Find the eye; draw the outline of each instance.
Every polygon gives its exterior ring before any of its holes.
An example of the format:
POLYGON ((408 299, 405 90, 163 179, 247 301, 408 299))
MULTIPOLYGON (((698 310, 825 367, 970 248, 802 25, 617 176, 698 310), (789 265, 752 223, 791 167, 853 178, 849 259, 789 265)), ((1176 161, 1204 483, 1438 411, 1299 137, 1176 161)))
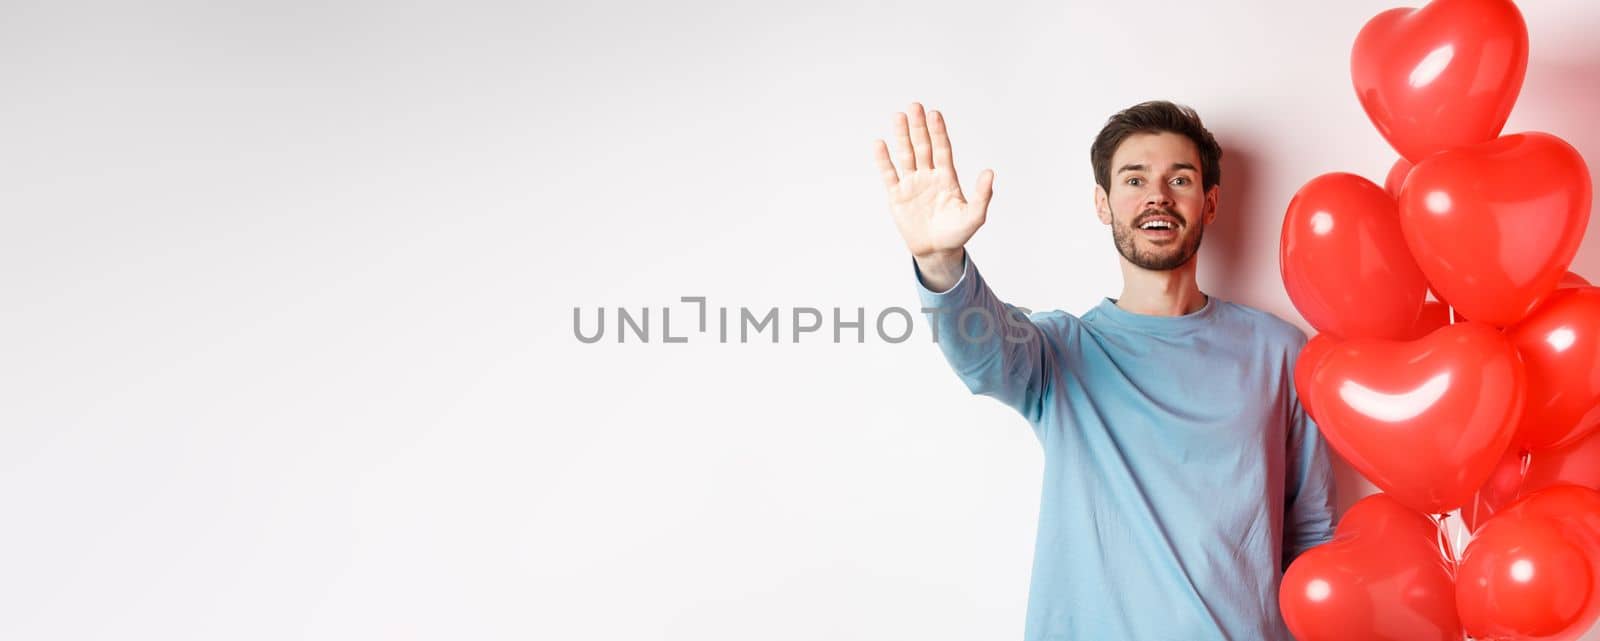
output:
POLYGON ((1172 184, 1179 186, 1184 186, 1190 184, 1189 178, 1181 176, 1173 179, 1172 184))
POLYGON ((1143 184, 1143 179, 1139 177, 1129 177, 1125 182, 1127 185, 1136 187, 1143 184))

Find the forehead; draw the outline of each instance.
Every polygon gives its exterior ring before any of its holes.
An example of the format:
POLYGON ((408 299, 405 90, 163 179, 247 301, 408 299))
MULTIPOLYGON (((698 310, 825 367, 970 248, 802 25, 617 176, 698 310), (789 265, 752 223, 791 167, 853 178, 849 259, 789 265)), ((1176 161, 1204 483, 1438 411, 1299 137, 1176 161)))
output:
POLYGON ((1129 164, 1141 164, 1147 167, 1166 168, 1174 163, 1185 162, 1199 168, 1201 163, 1197 147, 1188 137, 1173 132, 1144 133, 1131 134, 1121 142, 1112 155, 1111 170, 1115 172, 1122 167, 1129 164))

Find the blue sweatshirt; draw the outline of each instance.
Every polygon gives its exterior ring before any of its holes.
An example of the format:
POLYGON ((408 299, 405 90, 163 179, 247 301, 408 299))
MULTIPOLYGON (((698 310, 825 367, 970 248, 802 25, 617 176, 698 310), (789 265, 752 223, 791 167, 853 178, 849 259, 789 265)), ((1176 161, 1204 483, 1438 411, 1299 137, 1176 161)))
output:
POLYGON ((1183 641, 1210 640, 1290 640, 1276 601, 1282 572, 1296 555, 1332 538, 1334 485, 1325 442, 1297 400, 1290 375, 1306 334, 1266 312, 1211 297, 1197 312, 1172 318, 1123 311, 1109 297, 1080 317, 1057 310, 1029 314, 996 298, 968 257, 959 281, 946 292, 929 291, 913 262, 918 289, 939 346, 963 383, 975 394, 989 396, 1020 412, 1030 424, 1044 452, 1043 485, 1024 641, 1092 640, 1183 641))

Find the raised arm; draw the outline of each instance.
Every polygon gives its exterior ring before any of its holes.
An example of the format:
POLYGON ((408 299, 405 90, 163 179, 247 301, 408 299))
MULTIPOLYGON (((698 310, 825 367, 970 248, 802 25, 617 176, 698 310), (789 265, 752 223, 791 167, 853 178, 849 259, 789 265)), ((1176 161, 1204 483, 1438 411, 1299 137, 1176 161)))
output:
POLYGON ((981 173, 973 199, 968 202, 960 189, 953 164, 951 147, 942 117, 936 110, 925 124, 921 105, 913 103, 909 114, 895 114, 900 172, 889 159, 887 147, 880 139, 875 146, 875 154, 898 229, 912 255, 919 294, 942 352, 965 385, 974 393, 994 397, 1037 423, 1040 418, 1053 357, 1039 327, 1032 322, 1026 309, 1005 304, 989 289, 963 247, 984 221, 992 192, 992 171, 981 173))

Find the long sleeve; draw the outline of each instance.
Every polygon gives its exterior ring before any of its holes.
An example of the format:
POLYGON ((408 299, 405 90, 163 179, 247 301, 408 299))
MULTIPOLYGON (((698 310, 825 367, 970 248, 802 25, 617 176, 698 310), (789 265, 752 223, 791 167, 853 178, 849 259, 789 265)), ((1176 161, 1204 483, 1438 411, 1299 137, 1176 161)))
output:
POLYGON ((913 269, 923 308, 929 319, 938 345, 959 377, 972 393, 992 397, 1017 410, 1031 421, 1038 422, 1042 413, 1042 402, 1053 366, 1051 353, 1039 326, 1029 318, 1027 310, 1003 303, 985 284, 970 256, 963 258, 963 272, 956 284, 946 291, 934 292, 928 289, 913 259, 913 269))
POLYGON ((1300 553, 1330 540, 1333 534, 1334 494, 1335 485, 1327 445, 1317 426, 1291 390, 1290 426, 1288 426, 1286 507, 1283 568, 1287 567, 1300 553))

